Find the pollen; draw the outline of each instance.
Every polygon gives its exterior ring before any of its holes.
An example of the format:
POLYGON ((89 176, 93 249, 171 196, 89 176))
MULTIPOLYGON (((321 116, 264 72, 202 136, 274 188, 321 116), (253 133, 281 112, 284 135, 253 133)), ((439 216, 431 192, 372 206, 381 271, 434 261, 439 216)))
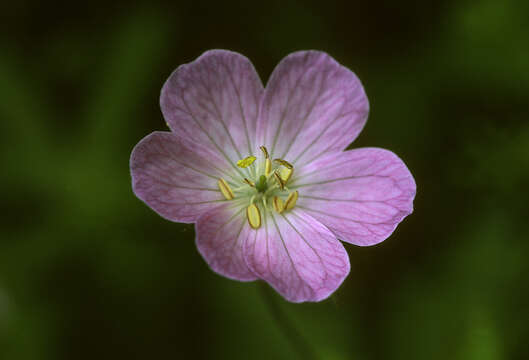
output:
POLYGON ((258 229, 261 225, 261 219, 260 212, 258 208, 255 204, 251 203, 248 207, 246 212, 249 225, 254 229, 258 229))
POLYGON ((273 199, 273 204, 274 210, 278 213, 279 213, 283 212, 284 208, 284 203, 282 199, 280 197, 276 196, 273 199))
POLYGON ((298 191, 296 191, 294 192, 289 194, 289 195, 284 205, 284 210, 286 210, 287 211, 293 209, 296 204, 298 197, 298 191))
POLYGON ((227 200, 231 200, 234 198, 234 194, 232 190, 228 184, 224 179, 220 178, 218 181, 218 186, 221 192, 225 198, 227 200))
POLYGON ((237 161, 237 166, 243 168, 245 168, 253 164, 256 159, 256 157, 254 156, 249 156, 245 158, 237 161))

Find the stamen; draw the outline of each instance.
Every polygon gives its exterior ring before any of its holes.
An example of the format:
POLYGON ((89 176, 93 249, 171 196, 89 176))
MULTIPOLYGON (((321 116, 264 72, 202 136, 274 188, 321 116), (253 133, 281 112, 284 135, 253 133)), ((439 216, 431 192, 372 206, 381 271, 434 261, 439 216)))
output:
POLYGON ((273 206, 276 212, 280 213, 283 212, 284 208, 284 203, 282 199, 280 197, 276 196, 273 199, 273 206))
POLYGON ((279 174, 277 170, 274 172, 274 176, 281 190, 284 190, 284 187, 285 185, 283 180, 279 174))
POLYGON ((218 186, 221 192, 225 198, 227 200, 231 200, 234 198, 234 194, 232 190, 228 184, 224 179, 220 178, 218 181, 218 186))
POLYGON ((260 148, 263 153, 265 157, 265 175, 267 176, 269 175, 271 171, 272 165, 271 161, 269 157, 269 154, 265 146, 260 146, 260 148))
POLYGON ((285 160, 277 158, 278 159, 274 159, 274 163, 275 162, 279 164, 284 166, 289 169, 293 169, 293 165, 288 162, 285 160))
POLYGON ((279 169, 279 174, 284 182, 286 184, 291 177, 293 172, 293 168, 288 168, 284 167, 279 169))
POLYGON ((258 207, 254 204, 253 203, 248 206, 247 211, 247 217, 249 225, 254 229, 258 229, 260 227, 261 223, 261 218, 260 213, 258 207))
POLYGON ((285 160, 281 159, 277 158, 279 159, 274 159, 274 163, 275 162, 283 166, 283 167, 279 169, 279 174, 283 180, 284 183, 287 183, 291 176, 294 168, 292 164, 285 160))
POLYGON ((266 147, 264 146, 260 146, 260 148, 264 155, 266 159, 269 159, 269 154, 266 147))
POLYGON ((287 211, 293 209, 297 201, 298 197, 298 191, 296 191, 294 192, 289 194, 289 195, 284 205, 284 210, 286 210, 287 211))
POLYGON ((265 159, 265 175, 268 176, 271 172, 272 164, 270 159, 265 159))
POLYGON ((244 178, 244 182, 250 186, 253 187, 255 187, 255 183, 250 180, 246 178, 244 178))
POLYGON ((253 164, 253 163, 256 159, 256 157, 254 156, 249 156, 245 158, 237 161, 237 166, 243 168, 245 168, 253 164))

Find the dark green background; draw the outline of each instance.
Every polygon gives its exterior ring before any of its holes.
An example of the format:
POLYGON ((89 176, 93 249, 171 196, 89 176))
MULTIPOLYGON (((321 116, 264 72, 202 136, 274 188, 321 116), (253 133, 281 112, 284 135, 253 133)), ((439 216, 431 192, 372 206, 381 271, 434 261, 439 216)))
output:
POLYGON ((296 359, 297 355, 266 307, 257 284, 230 281, 211 272, 194 247, 194 226, 171 223, 161 218, 131 194, 128 160, 133 146, 150 131, 166 129, 158 105, 160 88, 173 69, 214 47, 239 51, 252 59, 264 82, 282 56, 299 49, 322 49, 358 74, 372 103, 369 122, 353 147, 374 146, 391 149, 406 161, 418 184, 414 211, 387 241, 368 249, 346 245, 352 264, 351 273, 332 298, 319 304, 289 304, 274 294, 275 300, 322 359, 521 359, 527 356, 528 285, 529 85, 529 1, 505 0, 423 2, 407 1, 391 2, 351 1, 344 5, 331 1, 241 2, 205 1, 127 3, 95 0, 84 6, 73 2, 11 1, 0 4, 0 359, 296 359))

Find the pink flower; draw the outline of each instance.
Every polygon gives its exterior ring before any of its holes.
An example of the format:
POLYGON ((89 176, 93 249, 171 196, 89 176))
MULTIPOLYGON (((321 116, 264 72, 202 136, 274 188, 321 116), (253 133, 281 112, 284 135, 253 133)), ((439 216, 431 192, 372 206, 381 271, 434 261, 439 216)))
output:
POLYGON ((264 88, 251 62, 239 53, 212 49, 191 63, 179 66, 170 76, 161 90, 161 108, 171 132, 155 132, 142 139, 133 150, 130 162, 133 189, 136 195, 161 216, 175 222, 196 223, 196 242, 199 252, 214 271, 226 277, 242 281, 264 280, 291 302, 318 301, 326 298, 338 288, 350 270, 348 255, 339 240, 362 246, 377 244, 389 236, 404 217, 411 213, 416 189, 414 179, 402 160, 388 150, 372 148, 343 151, 360 133, 367 119, 369 106, 363 87, 356 75, 323 52, 303 51, 291 54, 281 61, 264 88))

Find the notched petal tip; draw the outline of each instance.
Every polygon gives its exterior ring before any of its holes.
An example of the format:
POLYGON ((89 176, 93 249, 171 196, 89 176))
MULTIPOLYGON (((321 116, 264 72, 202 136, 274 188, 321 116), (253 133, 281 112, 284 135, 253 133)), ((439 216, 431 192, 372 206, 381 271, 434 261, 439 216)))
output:
POLYGON ((366 122, 369 110, 369 103, 361 82, 353 72, 340 64, 326 53, 317 51, 301 51, 289 55, 282 60, 274 70, 266 87, 262 103, 258 126, 259 142, 270 145, 271 153, 290 160, 297 166, 309 163, 325 154, 343 150, 357 137, 366 122), (290 139, 287 141, 281 141, 277 139, 290 139))
POLYGON ((179 66, 169 77, 163 86, 160 97, 160 105, 165 119, 172 131, 182 137, 207 147, 213 152, 221 153, 234 167, 241 154, 246 154, 257 145, 255 137, 259 107, 259 101, 264 90, 262 83, 251 62, 244 56, 235 52, 224 50, 211 50, 204 53, 194 61, 179 66))

